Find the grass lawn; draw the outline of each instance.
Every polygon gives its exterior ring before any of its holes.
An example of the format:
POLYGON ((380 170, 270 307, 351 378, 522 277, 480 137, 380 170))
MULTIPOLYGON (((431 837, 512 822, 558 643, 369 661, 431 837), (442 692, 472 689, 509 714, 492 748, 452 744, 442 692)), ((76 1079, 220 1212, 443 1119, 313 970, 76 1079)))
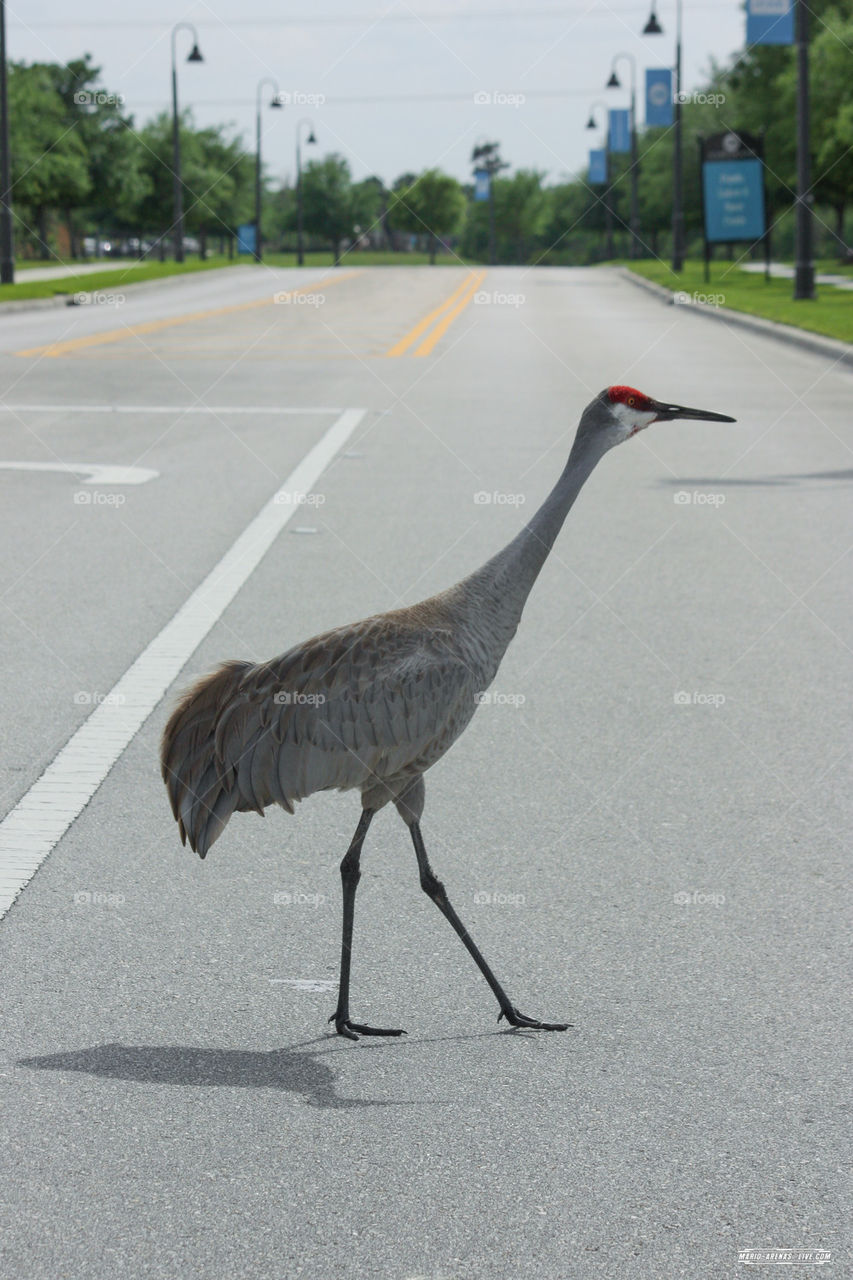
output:
MULTIPOLYGON (((124 286, 143 281, 159 279, 174 275, 209 270, 231 265, 226 257, 211 257, 203 262, 197 259, 192 259, 180 264, 156 261, 132 262, 105 268, 101 271, 44 280, 26 281, 26 266, 21 274, 25 278, 17 280, 14 285, 0 285, 0 301, 23 299, 46 298, 62 294, 68 295, 80 292, 100 292, 121 293, 124 286)), ((51 263, 32 263, 43 266, 51 263)))
POLYGON ((819 287, 816 301, 794 301, 792 297, 793 282, 788 279, 771 279, 768 283, 761 274, 751 275, 723 262, 711 263, 710 283, 705 283, 703 262, 693 260, 686 263, 682 273, 675 275, 667 264, 658 261, 620 262, 637 274, 677 292, 682 291, 690 295, 698 295, 698 304, 702 305, 702 296, 712 296, 718 305, 752 314, 769 320, 802 328, 833 338, 853 343, 853 291, 840 290, 828 285, 819 287))

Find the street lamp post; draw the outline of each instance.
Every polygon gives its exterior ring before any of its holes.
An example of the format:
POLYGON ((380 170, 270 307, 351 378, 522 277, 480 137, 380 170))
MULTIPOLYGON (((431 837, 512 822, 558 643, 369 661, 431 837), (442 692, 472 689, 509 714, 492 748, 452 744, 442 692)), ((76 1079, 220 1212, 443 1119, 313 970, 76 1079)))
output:
POLYGON ((489 265, 496 265, 497 259, 496 216, 494 194, 494 179, 500 171, 509 167, 508 163, 500 159, 498 143, 484 143, 475 145, 470 161, 489 174, 488 214, 489 222, 489 265))
POLYGON ((0 197, 0 284, 14 284, 14 261, 11 192, 7 79, 5 6, 5 0, 0 0, 0 186, 2 190, 0 197))
POLYGON ((203 58, 199 48, 196 29, 191 23, 181 22, 172 27, 171 39, 172 104, 173 108, 173 181, 175 261, 180 263, 184 262, 183 231, 183 197, 181 173, 181 161, 176 60, 176 34, 180 29, 190 30, 193 40, 193 46, 187 58, 188 62, 202 62, 203 58))
POLYGON ((630 145, 631 166, 630 177, 630 211, 629 220, 631 237, 629 249, 629 258, 634 259, 640 256, 639 210, 638 195, 638 150, 636 120, 636 61, 632 53, 620 52, 614 55, 611 72, 606 88, 620 88, 621 84, 616 72, 616 64, 621 59, 628 59, 631 68, 630 145))
MULTIPOLYGON (((603 201, 605 216, 605 256, 609 260, 614 257, 613 211, 611 200, 611 176, 610 153, 607 136, 607 124, 605 124, 605 173, 606 181, 603 201)), ((605 111, 605 120, 609 119, 609 108, 606 103, 599 100, 591 104, 586 129, 594 130, 598 127, 595 118, 594 112, 599 107, 605 111)))
POLYGON ((794 300, 811 300, 815 298, 815 276, 813 256, 813 224, 811 182, 809 100, 809 55, 808 6, 805 0, 796 0, 795 12, 796 20, 797 95, 797 194, 796 217, 796 250, 794 300))
POLYGON ((273 96, 269 104, 271 108, 281 108, 280 91, 278 85, 273 79, 266 77, 258 82, 256 94, 256 158, 255 181, 255 257, 258 262, 262 262, 262 231, 261 227, 262 209, 262 167, 261 144, 261 94, 264 86, 271 86, 273 90, 273 96))
POLYGON ((307 118, 302 118, 297 122, 296 142, 297 196, 297 259, 299 267, 304 265, 304 238, 302 186, 301 151, 300 141, 301 137, 301 127, 307 123, 309 129, 309 133, 306 139, 306 145, 316 144, 316 140, 312 122, 307 118))
MULTIPOLYGON (((676 0, 676 50, 675 73, 673 174, 672 249, 672 270, 677 273, 683 269, 684 245, 682 139, 681 84, 682 49, 682 0, 676 0)), ((659 21, 653 4, 650 16, 643 31, 644 35, 656 35, 664 33, 659 21)))

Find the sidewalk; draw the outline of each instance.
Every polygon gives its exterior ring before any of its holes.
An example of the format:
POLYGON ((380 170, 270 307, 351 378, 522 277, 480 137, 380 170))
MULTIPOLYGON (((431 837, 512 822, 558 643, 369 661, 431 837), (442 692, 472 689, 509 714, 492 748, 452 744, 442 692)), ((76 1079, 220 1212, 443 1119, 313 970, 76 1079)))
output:
POLYGON ((20 269, 16 271, 16 283, 33 282, 114 270, 124 269, 136 265, 137 259, 105 259, 91 264, 61 264, 56 266, 20 269))
MULTIPOLYGON (((815 277, 816 284, 826 284, 834 286, 840 289, 853 290, 853 277, 838 274, 818 273, 815 277)), ((771 276, 776 277, 794 279, 795 270, 791 265, 771 262, 769 270, 771 276)), ((762 263, 740 264, 739 269, 747 272, 763 274, 766 266, 762 263)))

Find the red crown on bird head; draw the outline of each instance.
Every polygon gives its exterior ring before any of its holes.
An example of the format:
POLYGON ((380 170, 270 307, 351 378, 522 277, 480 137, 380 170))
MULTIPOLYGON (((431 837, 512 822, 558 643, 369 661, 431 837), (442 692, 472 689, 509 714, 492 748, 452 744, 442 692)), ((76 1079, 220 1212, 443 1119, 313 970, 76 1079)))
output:
POLYGON ((608 396, 611 403, 621 403, 633 409, 651 412, 655 408, 648 396, 632 387, 623 385, 615 385, 608 388, 608 396))

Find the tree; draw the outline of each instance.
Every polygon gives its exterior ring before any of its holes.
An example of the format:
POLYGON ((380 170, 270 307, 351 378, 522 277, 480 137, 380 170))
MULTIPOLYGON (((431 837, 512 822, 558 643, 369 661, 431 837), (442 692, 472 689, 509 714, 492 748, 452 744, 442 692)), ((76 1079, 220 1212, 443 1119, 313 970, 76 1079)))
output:
POLYGON ((73 120, 69 120, 65 102, 55 86, 54 69, 48 64, 10 64, 8 85, 10 128, 10 152, 13 188, 12 193, 18 220, 36 243, 43 258, 50 257, 49 215, 52 210, 73 208, 81 204, 90 193, 92 184, 88 168, 86 149, 73 120))
POLYGON ((340 264, 342 241, 352 239, 359 221, 359 198, 354 192, 349 165, 341 155, 334 154, 309 162, 303 170, 302 179, 303 216, 305 228, 330 244, 335 266, 340 264))
POLYGON ((83 145, 86 154, 91 190, 77 209, 66 203, 63 212, 69 230, 72 257, 77 257, 80 232, 76 221, 119 229, 136 229, 135 210, 147 189, 141 144, 132 127, 132 117, 122 115, 122 98, 100 85, 100 69, 91 64, 87 54, 64 65, 50 64, 48 68, 55 88, 64 103, 67 122, 83 145))
MULTIPOLYGON (((545 174, 532 170, 519 170, 510 178, 492 177, 495 227, 497 242, 497 261, 504 263, 527 263, 540 243, 549 218, 548 201, 542 185, 545 174)), ((474 203, 469 207, 462 247, 463 254, 486 259, 489 252, 489 203, 484 201, 474 203)))
POLYGON ((451 235, 458 230, 466 211, 466 198, 463 188, 457 180, 435 168, 424 170, 413 182, 395 190, 389 210, 389 222, 397 229, 428 235, 430 264, 435 265, 437 249, 441 238, 451 235))
MULTIPOLYGON (((186 111, 181 114, 181 169, 184 192, 185 223, 188 230, 204 237, 209 234, 233 234, 238 224, 250 218, 253 198, 254 162, 242 149, 239 139, 229 136, 222 125, 197 131, 193 126, 191 113, 186 111)), ((162 113, 139 133, 144 155, 144 168, 147 179, 147 194, 137 207, 140 226, 166 236, 173 225, 172 122, 169 113, 162 113)))

